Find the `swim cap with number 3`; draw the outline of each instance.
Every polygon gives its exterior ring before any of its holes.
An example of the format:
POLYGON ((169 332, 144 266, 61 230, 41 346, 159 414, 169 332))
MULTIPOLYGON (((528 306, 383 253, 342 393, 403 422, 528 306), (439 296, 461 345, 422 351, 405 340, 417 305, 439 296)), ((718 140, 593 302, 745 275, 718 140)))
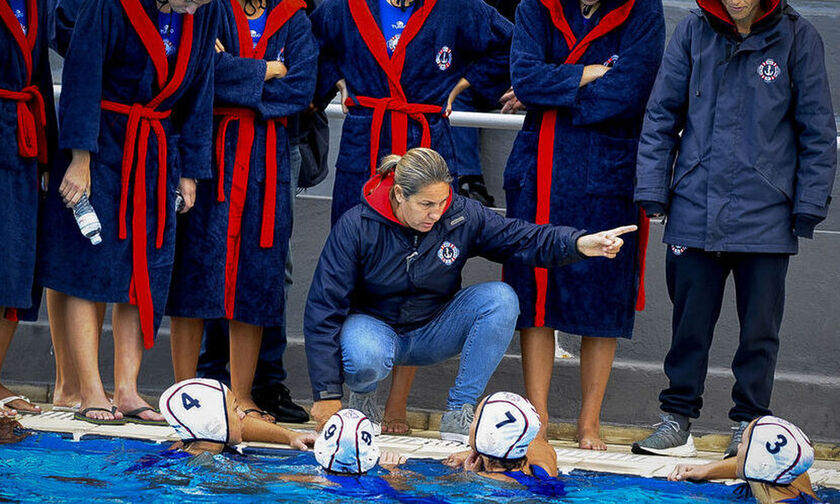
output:
POLYGON ((814 451, 809 439, 799 428, 783 419, 772 416, 764 416, 755 421, 749 438, 746 442, 746 451, 743 470, 744 477, 749 480, 778 484, 789 484, 813 465, 814 451))

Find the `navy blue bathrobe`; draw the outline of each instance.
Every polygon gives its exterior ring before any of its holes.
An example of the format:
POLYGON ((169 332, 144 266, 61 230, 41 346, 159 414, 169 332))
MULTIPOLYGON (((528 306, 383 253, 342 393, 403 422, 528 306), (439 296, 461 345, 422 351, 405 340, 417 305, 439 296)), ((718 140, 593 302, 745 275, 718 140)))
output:
POLYGON ((449 94, 461 77, 465 77, 476 91, 491 102, 495 102, 509 87, 508 62, 512 25, 492 8, 479 0, 418 0, 393 56, 389 58, 380 26, 378 0, 326 0, 312 15, 313 30, 320 46, 320 55, 316 99, 323 104, 333 97, 336 82, 344 78, 354 103, 344 121, 336 166, 332 213, 333 223, 347 210, 360 202, 362 186, 372 175, 373 168, 384 155, 405 152, 400 146, 407 148, 422 146, 434 148, 453 167, 455 153, 448 122, 441 113, 449 94), (364 97, 378 99, 394 97, 394 107, 404 104, 422 104, 436 108, 407 118, 407 136, 394 135, 392 144, 392 123, 399 129, 402 112, 385 112, 381 128, 372 131, 374 114, 364 97), (424 146, 421 119, 428 123, 428 144, 424 146), (378 149, 371 155, 373 141, 378 141, 378 149), (388 75, 378 60, 390 69, 388 75))
POLYGON ((175 240, 175 191, 181 177, 211 179, 213 53, 218 14, 215 2, 199 8, 194 16, 185 15, 178 55, 166 58, 157 25, 156 0, 88 0, 81 5, 64 65, 63 86, 60 104, 60 148, 91 151, 91 202, 102 224, 102 244, 94 245, 81 235, 70 210, 65 207, 57 191, 67 166, 55 165, 47 199, 42 230, 43 251, 40 258, 40 280, 43 285, 79 298, 100 302, 133 303, 139 306, 145 344, 149 348, 165 305, 173 264, 175 240), (128 167, 129 177, 122 177, 124 157, 134 153, 125 146, 129 123, 127 114, 102 108, 104 100, 127 106, 150 105, 168 86, 167 97, 154 109, 159 113, 172 112, 156 125, 141 119, 137 134, 138 154, 128 167), (159 177, 158 127, 165 133, 166 158, 165 177, 159 177), (144 25, 152 51, 147 50, 131 21, 144 25), (128 16, 122 2, 139 2, 138 12, 128 16), (172 92, 168 82, 184 77, 180 86, 172 92), (121 197, 126 194, 126 212, 121 211, 121 197), (154 128, 147 138, 142 135, 145 127, 154 128), (145 159, 139 159, 142 148, 148 149, 145 159), (191 39, 188 28, 191 22, 193 26, 191 39), (127 191, 120 185, 126 180, 127 191), (149 284, 143 285, 146 273, 149 284), (141 170, 145 163, 145 177, 141 170))
POLYGON ((46 2, 28 0, 26 30, 25 34, 7 2, 3 0, 0 8, 4 11, 0 19, 0 93, 15 93, 26 90, 33 99, 27 100, 23 97, 0 97, 0 166, 0 276, 0 308, 27 308, 33 304, 32 292, 36 261, 36 242, 39 201, 39 173, 47 169, 44 161, 51 160, 57 141, 57 133, 51 76, 48 55, 48 27, 46 2), (27 134, 30 140, 29 144, 35 151, 21 150, 19 134, 27 134), (43 99, 43 123, 37 126, 41 119, 38 101, 34 96, 36 89, 43 99), (28 127, 23 123, 27 117, 35 119, 28 127))
MULTIPOLYGON (((633 182, 637 144, 645 107, 664 48, 664 21, 661 0, 604 0, 585 26, 577 0, 555 0, 555 17, 567 20, 566 34, 557 27, 548 8, 539 0, 523 0, 518 9, 511 54, 511 74, 515 94, 529 108, 523 129, 517 137, 503 177, 509 216, 534 222, 537 214, 537 186, 550 184, 549 222, 587 229, 590 233, 638 222, 638 210, 633 201, 633 182), (537 179, 537 164, 541 122, 545 111, 556 110, 553 146, 553 161, 550 165, 550 181, 537 179), (584 66, 592 64, 613 66, 604 77, 579 88, 584 66), (577 40, 575 46, 592 41, 574 64, 566 63, 571 52, 568 40, 577 40)), ((579 335, 629 338, 632 334, 639 276, 637 233, 624 236, 626 245, 614 261, 601 258, 564 268, 549 269, 544 275, 545 294, 539 294, 535 269, 514 260, 505 264, 505 278, 519 294, 521 311, 518 327, 544 326, 579 335)))
MULTIPOLYGON (((223 161, 216 159, 213 182, 199 184, 196 206, 179 219, 175 269, 167 309, 169 315, 196 318, 228 318, 259 326, 282 326, 284 301, 284 267, 291 230, 290 165, 287 133, 281 119, 302 112, 311 102, 314 91, 317 68, 317 46, 302 2, 282 26, 268 38, 264 57, 242 57, 240 39, 254 48, 249 30, 237 31, 236 8, 243 29, 247 27, 244 13, 236 0, 220 0, 222 13, 218 39, 226 49, 215 58, 216 155, 224 157, 223 161), (225 111, 254 115, 253 146, 239 145, 243 119, 227 121, 225 111), (264 211, 270 187, 274 190, 273 224, 270 243, 263 235, 264 211), (265 81, 266 61, 282 60, 289 70, 286 76, 265 81), (276 165, 266 163, 268 127, 274 128, 276 165), (277 172, 274 185, 267 179, 267 171, 273 169, 277 172), (237 153, 244 162, 237 166, 237 153), (220 194, 219 175, 224 185, 220 194), (246 187, 244 195, 238 187, 246 187)), ((272 16, 283 15, 279 6, 296 4, 295 0, 268 0, 268 25, 272 25, 272 16)))

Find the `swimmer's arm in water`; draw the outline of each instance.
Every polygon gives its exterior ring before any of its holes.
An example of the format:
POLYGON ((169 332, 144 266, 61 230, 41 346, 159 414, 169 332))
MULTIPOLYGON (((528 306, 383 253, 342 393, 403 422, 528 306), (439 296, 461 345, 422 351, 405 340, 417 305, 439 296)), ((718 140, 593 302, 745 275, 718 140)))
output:
POLYGON ((278 474, 277 479, 282 481, 291 482, 315 484, 323 486, 328 486, 332 487, 341 486, 337 483, 333 482, 322 476, 302 474, 278 474))
POLYGON ((545 470, 550 476, 554 477, 558 476, 557 455, 555 451, 548 442, 539 436, 530 443, 526 456, 527 462, 529 466, 538 466, 545 470))
POLYGON ((695 481, 699 481, 725 479, 736 479, 737 461, 736 456, 731 458, 702 465, 678 464, 668 477, 668 481, 684 481, 688 480, 695 481))
POLYGON ((316 435, 313 433, 300 433, 284 427, 268 422, 256 417, 246 416, 243 420, 242 440, 248 442, 262 442, 280 444, 286 444, 298 450, 305 451, 314 446, 316 435))
POLYGON ((471 450, 466 450, 459 452, 453 453, 448 457, 442 461, 443 464, 448 466, 454 468, 464 467, 466 462, 474 452, 471 450))

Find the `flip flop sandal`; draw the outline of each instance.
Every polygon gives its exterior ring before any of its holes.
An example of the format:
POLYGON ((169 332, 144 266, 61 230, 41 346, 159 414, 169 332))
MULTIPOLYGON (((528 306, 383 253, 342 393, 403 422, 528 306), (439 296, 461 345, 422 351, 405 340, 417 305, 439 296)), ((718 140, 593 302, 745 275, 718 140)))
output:
POLYGON ((406 418, 398 418, 384 421, 382 425, 382 435, 408 436, 413 432, 406 418), (395 426, 405 426, 406 430, 403 432, 386 431, 387 428, 397 427, 395 426))
POLYGON ((97 425, 126 425, 126 419, 98 419, 87 417, 87 413, 93 411, 101 411, 109 413, 113 415, 117 412, 117 408, 113 407, 109 409, 105 408, 90 407, 81 411, 74 413, 73 420, 82 421, 97 425))
MULTIPOLYGON (((253 408, 244 410, 246 416, 251 413, 257 413, 262 417, 268 416, 269 417, 274 418, 274 417, 265 411, 256 408, 253 408)), ((275 421, 268 423, 276 423, 276 419, 275 421)))
POLYGON ((170 424, 165 420, 150 420, 140 417, 140 414, 147 411, 151 411, 157 413, 161 413, 157 409, 150 407, 142 407, 131 411, 122 413, 126 421, 126 422, 141 425, 168 427, 170 424))
POLYGON ((42 413, 42 411, 29 411, 17 408, 11 408, 8 404, 17 400, 21 400, 31 405, 35 405, 26 397, 21 395, 15 395, 0 399, 0 407, 4 407, 7 409, 12 409, 16 410, 18 414, 25 415, 38 415, 42 413))

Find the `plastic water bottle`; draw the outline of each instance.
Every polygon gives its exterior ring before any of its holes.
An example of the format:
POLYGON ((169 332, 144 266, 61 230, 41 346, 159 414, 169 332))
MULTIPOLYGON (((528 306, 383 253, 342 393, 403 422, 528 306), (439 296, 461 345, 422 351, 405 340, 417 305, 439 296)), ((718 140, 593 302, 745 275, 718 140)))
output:
POLYGON ((90 240, 93 245, 99 245, 102 241, 101 234, 101 224, 95 212, 86 195, 83 194, 79 201, 74 205, 73 210, 74 216, 81 233, 90 240))
POLYGON ((182 211, 185 207, 185 201, 182 194, 180 190, 176 190, 175 195, 176 195, 175 202, 175 209, 176 213, 181 213, 182 211))

